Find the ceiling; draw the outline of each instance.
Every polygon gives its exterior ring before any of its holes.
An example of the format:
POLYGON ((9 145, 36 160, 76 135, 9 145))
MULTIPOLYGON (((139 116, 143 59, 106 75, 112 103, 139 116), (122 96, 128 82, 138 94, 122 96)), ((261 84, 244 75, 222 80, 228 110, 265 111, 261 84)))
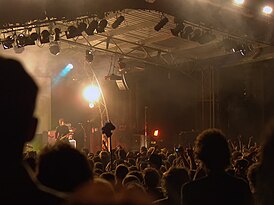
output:
MULTIPOLYGON (((197 1, 197 7, 192 6, 191 11, 196 13, 187 12, 190 2, 188 1, 173 1, 170 6, 164 9, 161 2, 167 2, 163 0, 158 3, 159 10, 166 10, 166 12, 156 10, 149 4, 145 2, 146 7, 151 9, 141 9, 144 3, 127 7, 135 7, 137 8, 124 9, 113 12, 105 12, 104 18, 109 22, 104 32, 88 36, 85 31, 79 36, 68 39, 65 33, 70 25, 77 26, 81 22, 90 23, 93 19, 100 20, 99 16, 76 16, 72 19, 68 18, 56 18, 39 21, 28 21, 28 23, 10 24, 0 30, 2 42, 9 34, 18 34, 24 32, 29 34, 34 31, 40 32, 46 29, 53 33, 55 28, 60 28, 62 32, 60 38, 60 43, 61 49, 77 49, 84 52, 87 49, 91 49, 96 53, 109 53, 124 59, 128 62, 143 63, 166 67, 182 67, 185 63, 192 62, 221 62, 223 58, 230 58, 235 55, 233 63, 247 63, 260 60, 270 59, 273 55, 272 43, 259 35, 253 33, 261 29, 255 26, 258 22, 265 26, 265 22, 272 26, 272 17, 267 20, 263 17, 254 16, 250 7, 244 8, 229 7, 220 0, 203 0, 197 1), (207 42, 200 43, 193 39, 193 32, 188 37, 176 36, 172 34, 171 29, 174 29, 178 23, 178 18, 184 25, 183 34, 188 26, 194 30, 198 30, 202 33, 209 33, 215 37, 207 42), (240 49, 233 52, 227 39, 232 40, 235 48, 243 45, 248 46, 247 53, 242 53, 240 49), (114 29, 110 25, 120 16, 124 16, 125 19, 118 28, 114 29), (158 32, 154 28, 163 18, 167 18, 168 22, 158 32), (185 4, 184 13, 177 14, 179 10, 172 13, 171 9, 181 4, 185 4), (236 17, 241 17, 236 21, 232 21, 236 17), (198 12, 198 8, 203 8, 198 12), (236 29, 244 27, 246 29, 236 29)), ((60 4, 55 4, 56 8, 59 8, 60 4)))

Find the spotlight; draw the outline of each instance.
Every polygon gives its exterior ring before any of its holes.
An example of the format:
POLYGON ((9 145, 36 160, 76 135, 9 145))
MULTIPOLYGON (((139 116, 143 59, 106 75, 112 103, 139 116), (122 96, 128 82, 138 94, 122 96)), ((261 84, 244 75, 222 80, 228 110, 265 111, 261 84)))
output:
POLYGON ((26 37, 25 37, 24 41, 26 42, 23 42, 24 46, 31 45, 35 45, 35 41, 38 40, 39 36, 37 33, 32 33, 30 36, 26 37))
POLYGON ((267 14, 271 14, 273 10, 272 7, 271 7, 267 5, 268 6, 263 7, 263 13, 267 14))
POLYGON ((35 41, 39 39, 39 35, 36 33, 30 33, 32 34, 28 37, 33 41, 35 41))
POLYGON ((100 21, 98 25, 97 30, 98 33, 102 33, 105 32, 105 28, 107 27, 108 21, 105 19, 104 19, 100 21))
POLYGON ((74 38, 74 37, 79 36, 79 32, 77 28, 74 26, 69 26, 66 32, 65 32, 67 39, 74 38))
POLYGON ((13 48, 14 39, 13 36, 8 36, 2 43, 2 45, 4 49, 8 49, 13 48))
POLYGON ((162 19, 161 19, 159 23, 154 27, 154 30, 159 31, 165 26, 168 22, 169 21, 167 17, 166 17, 162 19))
POLYGON ((94 52, 90 49, 88 50, 86 50, 86 61, 90 63, 92 62, 94 58, 93 53, 94 52))
POLYGON ((55 28, 54 31, 55 34, 54 41, 59 41, 60 39, 61 29, 59 28, 55 28))
POLYGON ((171 29, 171 33, 175 36, 178 36, 180 32, 182 32, 184 28, 185 27, 183 23, 179 23, 179 25, 178 23, 174 29, 171 29))
POLYGON ((59 55, 60 53, 60 47, 58 43, 59 42, 53 41, 49 43, 51 44, 50 45, 49 49, 51 54, 55 55, 59 55))
POLYGON ((121 16, 117 18, 112 25, 112 28, 115 29, 119 27, 121 23, 125 20, 125 17, 123 16, 121 16))
POLYGON ((18 35, 16 41, 18 47, 24 47, 26 44, 26 36, 22 33, 18 35))
POLYGON ((234 2, 233 0, 234 4, 239 5, 243 5, 245 2, 245 0, 234 0, 234 2))
POLYGON ((181 34, 181 37, 185 39, 189 39, 190 38, 190 34, 193 32, 193 28, 191 26, 187 26, 181 34))
POLYGON ((50 32, 47 30, 43 30, 41 33, 40 41, 42 44, 47 43, 51 42, 50 41, 50 32))
POLYGON ((98 21, 94 20, 89 24, 89 25, 86 30, 86 33, 89 35, 94 35, 94 31, 97 30, 98 26, 98 21))
POLYGON ((80 24, 79 22, 78 29, 78 33, 81 34, 84 30, 85 32, 87 28, 87 24, 83 22, 81 22, 80 24))

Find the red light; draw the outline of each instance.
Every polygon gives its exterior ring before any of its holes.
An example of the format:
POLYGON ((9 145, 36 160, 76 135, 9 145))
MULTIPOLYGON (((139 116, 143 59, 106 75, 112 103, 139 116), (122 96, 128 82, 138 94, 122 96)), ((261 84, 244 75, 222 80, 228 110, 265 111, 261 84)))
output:
POLYGON ((159 135, 159 130, 154 130, 154 134, 153 132, 154 137, 158 137, 159 135))

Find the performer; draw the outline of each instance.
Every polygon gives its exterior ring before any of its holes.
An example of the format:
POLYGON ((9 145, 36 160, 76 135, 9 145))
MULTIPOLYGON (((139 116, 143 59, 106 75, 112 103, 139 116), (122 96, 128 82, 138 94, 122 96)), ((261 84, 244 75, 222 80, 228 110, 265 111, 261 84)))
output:
POLYGON ((56 141, 65 140, 69 141, 68 140, 68 137, 64 137, 69 134, 69 129, 67 125, 66 126, 63 118, 60 118, 59 121, 59 126, 57 126, 55 134, 55 137, 56 141))
POLYGON ((75 127, 74 138, 76 140, 77 144, 77 149, 81 151, 85 148, 86 134, 85 129, 82 123, 77 123, 75 127))

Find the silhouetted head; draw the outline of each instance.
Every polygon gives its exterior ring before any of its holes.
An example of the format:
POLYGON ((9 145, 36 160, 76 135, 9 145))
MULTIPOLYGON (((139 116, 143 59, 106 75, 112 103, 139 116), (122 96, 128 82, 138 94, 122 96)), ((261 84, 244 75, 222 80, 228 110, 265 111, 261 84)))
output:
POLYGON ((125 178, 128 173, 129 172, 127 167, 125 165, 121 164, 117 166, 115 172, 116 181, 122 183, 123 179, 125 178))
POLYGON ((156 154, 151 154, 151 156, 149 158, 149 162, 151 166, 152 167, 158 169, 156 170, 160 170, 160 168, 162 164, 162 157, 160 155, 156 154))
POLYGON ((230 162, 231 153, 226 139, 224 134, 223 134, 221 130, 215 129, 209 129, 202 132, 202 133, 198 135, 195 141, 195 153, 197 158, 202 161, 206 168, 212 171, 221 171, 225 170, 226 167, 229 166, 230 162))
POLYGON ((144 171, 144 183, 147 187, 149 189, 155 188, 159 186, 160 184, 161 177, 158 171, 154 168, 146 168, 144 171))
POLYGON ((81 185, 93 179, 93 175, 87 159, 85 155, 84 155, 78 150, 74 148, 69 144, 65 143, 58 143, 51 147, 44 148, 41 153, 39 158, 38 169, 38 173, 37 177, 42 184, 60 191, 68 192, 72 192, 81 185))
POLYGON ((169 195, 173 193, 173 194, 178 193, 176 194, 180 194, 181 189, 182 185, 190 181, 190 178, 188 170, 184 168, 174 168, 176 167, 169 169, 169 171, 165 174, 164 178, 165 184, 165 186, 169 195))
POLYGON ((26 141, 30 141, 33 137, 35 133, 37 123, 37 119, 33 117, 38 89, 37 85, 28 73, 24 69, 21 64, 17 61, 9 59, 0 58, 0 67, 1 71, 0 80, 0 84, 1 102, 0 111, 2 119, 1 121, 2 131, 3 140, 6 147, 13 150, 17 149, 19 151, 23 146, 26 141))

